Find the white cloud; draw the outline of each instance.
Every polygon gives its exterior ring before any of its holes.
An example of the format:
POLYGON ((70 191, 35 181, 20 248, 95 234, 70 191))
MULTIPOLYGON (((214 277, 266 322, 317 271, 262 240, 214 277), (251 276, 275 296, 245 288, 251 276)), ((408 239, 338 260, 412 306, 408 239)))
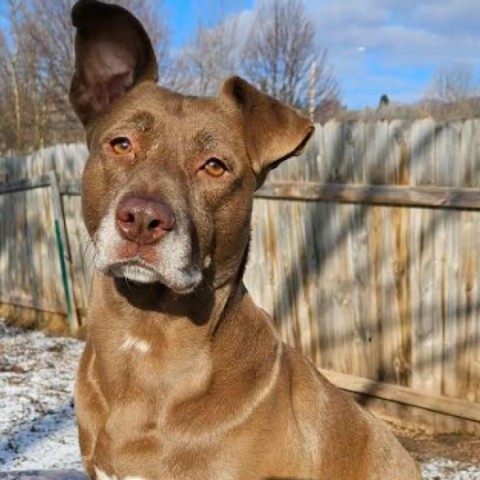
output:
MULTIPOLYGON (((366 94, 377 86, 380 95, 385 78, 389 76, 391 80, 390 84, 395 86, 394 77, 392 70, 397 69, 397 78, 405 77, 405 70, 409 70, 408 76, 411 83, 410 90, 419 97, 425 89, 424 78, 415 80, 412 69, 429 70, 432 74, 439 67, 460 62, 467 63, 475 66, 480 65, 480 30, 477 25, 480 14, 480 0, 365 0, 355 3, 350 0, 306 0, 317 30, 318 41, 329 50, 330 58, 344 86, 344 92, 348 95, 349 89, 354 89, 354 82, 364 81, 366 94), (384 70, 389 71, 389 75, 381 75, 384 70), (378 83, 382 77, 382 84, 378 83)), ((404 92, 398 92, 404 98, 416 99, 404 92)), ((358 104, 363 103, 359 97, 358 104)), ((359 89, 355 95, 360 95, 359 89)), ((365 98, 367 103, 372 101, 365 98)))
POLYGON ((472 62, 478 62, 480 58, 480 31, 477 26, 480 15, 480 0, 441 0, 416 2, 388 0, 367 0, 353 4, 350 0, 338 0, 334 3, 330 0, 309 0, 308 4, 317 29, 319 40, 333 52, 340 52, 344 49, 350 49, 361 45, 381 50, 388 50, 391 55, 399 55, 401 60, 408 56, 413 62, 419 59, 433 64, 447 56, 455 60, 460 53, 464 57, 469 56, 472 62))

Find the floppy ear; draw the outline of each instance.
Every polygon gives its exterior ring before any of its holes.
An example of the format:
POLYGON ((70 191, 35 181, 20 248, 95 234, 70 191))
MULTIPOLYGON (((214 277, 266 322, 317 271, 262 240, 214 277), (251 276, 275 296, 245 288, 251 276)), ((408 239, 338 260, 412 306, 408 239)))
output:
POLYGON ((75 70, 71 83, 69 97, 73 108, 84 125, 107 110, 114 101, 135 85, 144 81, 157 82, 157 62, 151 42, 141 23, 131 14, 120 6, 108 4, 95 0, 79 0, 72 9, 72 23, 77 29, 75 41, 75 70))
POLYGON ((314 126, 309 119, 298 114, 294 109, 259 91, 247 82, 238 77, 231 77, 223 85, 220 96, 235 105, 239 109, 243 119, 247 150, 252 162, 254 171, 257 175, 257 189, 263 183, 268 172, 283 161, 292 156, 299 155, 314 131, 314 126))

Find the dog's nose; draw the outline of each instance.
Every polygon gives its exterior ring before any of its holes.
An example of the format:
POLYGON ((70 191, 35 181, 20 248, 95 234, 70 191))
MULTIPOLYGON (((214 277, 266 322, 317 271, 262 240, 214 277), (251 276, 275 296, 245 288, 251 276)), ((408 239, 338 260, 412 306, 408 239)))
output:
POLYGON ((164 234, 172 229, 175 223, 175 217, 173 212, 168 205, 152 197, 134 196, 129 196, 120 201, 116 213, 116 224, 120 234, 126 239, 141 244, 149 244, 154 243, 164 236, 164 234))

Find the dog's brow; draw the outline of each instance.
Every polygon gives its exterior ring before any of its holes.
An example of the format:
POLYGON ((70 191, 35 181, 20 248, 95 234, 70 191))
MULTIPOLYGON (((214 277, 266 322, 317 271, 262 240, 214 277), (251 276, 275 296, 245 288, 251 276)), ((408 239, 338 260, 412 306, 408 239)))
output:
POLYGON ((218 143, 214 136, 209 132, 205 130, 201 130, 194 135, 193 139, 195 146, 198 150, 210 150, 216 147, 218 143))
POLYGON ((124 121, 122 126, 136 130, 142 132, 147 131, 152 129, 155 121, 153 115, 148 112, 143 111, 137 112, 128 118, 124 121))

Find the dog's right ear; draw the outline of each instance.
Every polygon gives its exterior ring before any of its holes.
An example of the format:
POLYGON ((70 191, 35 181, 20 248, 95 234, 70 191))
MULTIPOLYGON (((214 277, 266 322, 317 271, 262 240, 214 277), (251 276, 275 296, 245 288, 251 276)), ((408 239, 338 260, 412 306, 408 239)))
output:
POLYGON ((95 0, 79 0, 72 9, 72 23, 77 30, 75 41, 75 70, 71 83, 69 95, 70 101, 79 118, 85 126, 93 119, 107 111, 112 103, 135 85, 145 81, 156 82, 158 78, 156 57, 150 39, 140 22, 127 10, 117 5, 108 4, 95 0))

